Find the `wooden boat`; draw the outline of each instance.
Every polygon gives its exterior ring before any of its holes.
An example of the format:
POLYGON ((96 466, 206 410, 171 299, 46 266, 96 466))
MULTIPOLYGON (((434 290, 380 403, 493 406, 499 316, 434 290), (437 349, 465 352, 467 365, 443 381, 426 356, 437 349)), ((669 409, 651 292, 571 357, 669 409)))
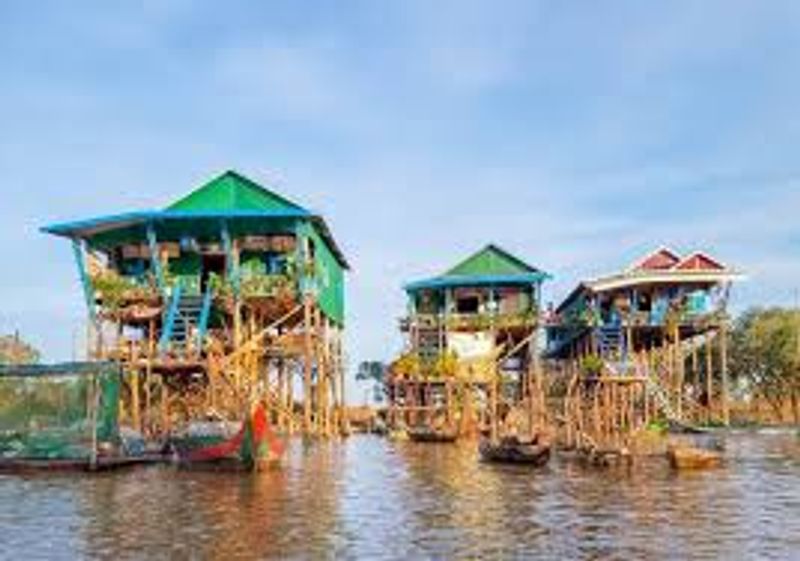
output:
POLYGON ((537 438, 530 442, 524 442, 512 437, 504 438, 494 442, 489 438, 483 438, 479 444, 479 452, 483 460, 489 462, 513 464, 521 464, 539 467, 546 465, 551 458, 551 446, 545 442, 539 442, 537 438))
POLYGON ((204 434, 188 434, 174 438, 169 444, 177 456, 178 464, 188 467, 207 465, 231 466, 251 471, 256 471, 266 465, 279 459, 284 451, 284 446, 271 429, 263 404, 258 404, 249 416, 242 422, 238 431, 232 435, 226 435, 224 431, 204 434))
POLYGON ((414 442, 433 443, 454 443, 458 438, 458 430, 454 428, 440 428, 440 429, 428 427, 413 427, 406 430, 409 439, 414 442))
POLYGON ((404 442, 409 440, 408 433, 406 429, 396 429, 388 432, 386 436, 388 440, 395 442, 404 442))
POLYGON ((93 461, 87 458, 71 459, 8 458, 0 460, 0 472, 11 473, 54 472, 90 472, 109 471, 139 466, 156 464, 166 462, 164 454, 149 454, 140 456, 101 456, 93 461))
POLYGON ((671 466, 675 469, 683 470, 698 469, 710 469, 719 467, 722 463, 722 453, 718 450, 705 449, 697 447, 682 446, 680 447, 671 447, 667 453, 671 466))

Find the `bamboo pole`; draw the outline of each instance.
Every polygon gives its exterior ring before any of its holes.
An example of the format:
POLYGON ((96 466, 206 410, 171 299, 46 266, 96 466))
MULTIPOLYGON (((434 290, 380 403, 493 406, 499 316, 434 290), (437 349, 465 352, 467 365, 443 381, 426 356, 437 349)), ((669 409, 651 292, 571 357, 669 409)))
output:
POLYGON ((710 332, 706 334, 706 372, 705 374, 707 410, 706 409, 707 422, 711 421, 713 413, 713 346, 710 332))
POLYGON ((150 319, 148 329, 147 355, 145 375, 145 422, 148 428, 152 423, 152 414, 151 410, 152 404, 152 389, 153 365, 152 363, 155 352, 155 319, 150 319))
POLYGON ((171 422, 169 414, 169 392, 164 373, 160 376, 161 388, 161 403, 162 429, 164 434, 167 435, 171 432, 171 422))
POLYGON ((337 351, 336 356, 337 366, 337 370, 339 378, 339 387, 340 391, 339 395, 342 414, 341 429, 344 433, 349 432, 349 419, 347 415, 346 387, 343 341, 343 333, 340 327, 337 327, 337 351))
POLYGON ((311 296, 307 295, 304 299, 303 310, 304 314, 303 327, 304 350, 303 351, 303 376, 304 398, 303 408, 304 412, 303 419, 303 429, 308 435, 313 431, 312 404, 311 396, 312 390, 312 364, 314 351, 313 346, 312 301, 311 296))
POLYGON ((723 320, 720 333, 720 354, 722 386, 721 390, 722 410, 722 419, 725 426, 730 426, 729 391, 728 367, 727 344, 727 323, 723 320))
POLYGON ((288 431, 290 435, 294 435, 296 430, 296 423, 294 411, 295 411, 294 394, 294 381, 292 375, 293 371, 290 370, 287 379, 287 405, 291 414, 289 417, 288 431))
POLYGON ((140 388, 139 371, 138 366, 134 366, 130 372, 131 409, 131 420, 132 428, 138 432, 141 432, 140 398, 139 392, 140 388))
MULTIPOLYGON (((277 375, 278 397, 280 404, 285 408, 287 404, 286 377, 286 371, 284 357, 279 357, 277 360, 277 375)), ((280 430, 287 430, 288 420, 284 411, 281 411, 278 416, 278 426, 280 430)))
POLYGON ((679 417, 683 418, 683 387, 685 375, 685 364, 683 350, 681 342, 680 330, 677 324, 674 329, 674 346, 675 354, 676 376, 676 411, 679 417))
POLYGON ((98 436, 97 432, 98 416, 98 402, 99 396, 97 374, 93 372, 92 376, 91 385, 92 390, 90 394, 91 396, 90 414, 91 432, 90 468, 91 470, 95 470, 97 466, 98 448, 98 436))

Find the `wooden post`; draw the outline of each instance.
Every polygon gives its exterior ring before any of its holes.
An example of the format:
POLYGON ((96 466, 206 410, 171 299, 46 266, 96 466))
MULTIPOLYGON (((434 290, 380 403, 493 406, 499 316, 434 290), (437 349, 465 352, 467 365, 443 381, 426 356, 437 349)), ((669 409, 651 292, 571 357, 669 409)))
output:
POLYGON ((312 404, 311 398, 312 388, 312 364, 314 352, 312 334, 313 327, 312 322, 312 298, 309 294, 304 297, 304 312, 303 333, 304 341, 303 364, 303 388, 304 392, 303 396, 304 404, 303 428, 307 435, 313 431, 312 404))
POLYGON ((286 379, 286 371, 284 357, 279 357, 277 360, 277 388, 279 408, 278 413, 278 426, 280 430, 287 430, 288 421, 286 413, 287 402, 286 379))
POLYGON ((140 398, 139 394, 140 390, 139 368, 135 362, 130 372, 131 411, 131 418, 132 426, 137 432, 141 432, 140 398))
POLYGON ((90 469, 95 470, 97 466, 98 444, 97 426, 98 422, 99 391, 97 378, 97 374, 93 372, 92 376, 90 397, 91 403, 90 408, 91 438, 90 463, 90 469))
POLYGON ((711 421, 713 413, 713 348, 711 332, 706 333, 706 372, 705 377, 706 389, 707 409, 706 407, 707 422, 711 421))
POLYGON ((685 374, 685 363, 683 350, 681 342, 680 329, 676 324, 674 331, 675 359, 676 369, 676 411, 679 417, 683 418, 683 399, 684 393, 683 389, 685 374))
POLYGON ((340 328, 337 328, 337 350, 336 354, 337 368, 339 379, 339 397, 342 417, 341 422, 341 429, 343 433, 349 432, 349 419, 347 415, 346 388, 345 370, 343 344, 343 334, 340 328))
POLYGON ((156 345, 155 336, 155 319, 150 319, 148 327, 147 356, 145 375, 145 423, 148 429, 152 422, 151 414, 152 390, 151 386, 153 373, 153 366, 152 362, 155 354, 156 345))
POLYGON ((294 435, 296 428, 295 419, 294 386, 294 382, 291 369, 287 378, 287 403, 289 414, 288 431, 290 435, 294 435))
POLYGON ((721 379, 722 420, 725 426, 730 426, 729 394, 728 363, 727 350, 727 324, 723 319, 720 332, 720 347, 721 379))
POLYGON ((169 392, 164 373, 161 376, 161 409, 163 433, 168 436, 171 430, 171 421, 169 415, 169 392))
POLYGON ((491 441, 494 443, 498 441, 499 434, 498 433, 498 425, 499 421, 498 416, 499 413, 498 408, 498 397, 499 390, 497 369, 495 365, 492 378, 491 387, 491 395, 490 399, 491 409, 491 426, 491 441))
POLYGON ((692 347, 691 358, 691 374, 690 386, 694 395, 696 400, 696 393, 698 390, 698 385, 700 380, 699 373, 699 361, 697 339, 696 337, 691 340, 692 347))

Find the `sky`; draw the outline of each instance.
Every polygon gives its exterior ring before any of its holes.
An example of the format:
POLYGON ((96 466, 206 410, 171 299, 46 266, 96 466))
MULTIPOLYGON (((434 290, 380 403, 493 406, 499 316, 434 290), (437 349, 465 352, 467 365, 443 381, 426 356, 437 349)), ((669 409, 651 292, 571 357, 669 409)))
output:
POLYGON ((348 356, 351 366, 365 359, 388 360, 403 344, 396 323, 405 310, 403 282, 439 273, 491 241, 555 276, 545 288, 545 300, 559 301, 579 280, 622 268, 647 251, 666 244, 682 252, 701 249, 748 273, 733 294, 735 308, 795 304, 800 286, 800 102, 800 3, 789 1, 626 2, 513 1, 169 2, 32 3, 12 0, 0 3, 0 169, 2 173, 0 213, 0 333, 18 329, 52 360, 70 359, 83 331, 85 311, 69 244, 38 232, 48 222, 164 206, 224 170, 235 169, 324 215, 354 268, 348 282, 348 356))

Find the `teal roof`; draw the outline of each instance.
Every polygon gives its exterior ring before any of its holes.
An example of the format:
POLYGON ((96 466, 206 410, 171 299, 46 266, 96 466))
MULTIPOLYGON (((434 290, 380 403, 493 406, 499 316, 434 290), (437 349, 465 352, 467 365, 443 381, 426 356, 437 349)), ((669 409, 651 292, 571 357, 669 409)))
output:
POLYGON ((538 284, 552 277, 548 274, 514 256, 495 244, 489 244, 440 276, 411 283, 404 288, 410 292, 426 289, 463 286, 504 285, 521 285, 538 284))

